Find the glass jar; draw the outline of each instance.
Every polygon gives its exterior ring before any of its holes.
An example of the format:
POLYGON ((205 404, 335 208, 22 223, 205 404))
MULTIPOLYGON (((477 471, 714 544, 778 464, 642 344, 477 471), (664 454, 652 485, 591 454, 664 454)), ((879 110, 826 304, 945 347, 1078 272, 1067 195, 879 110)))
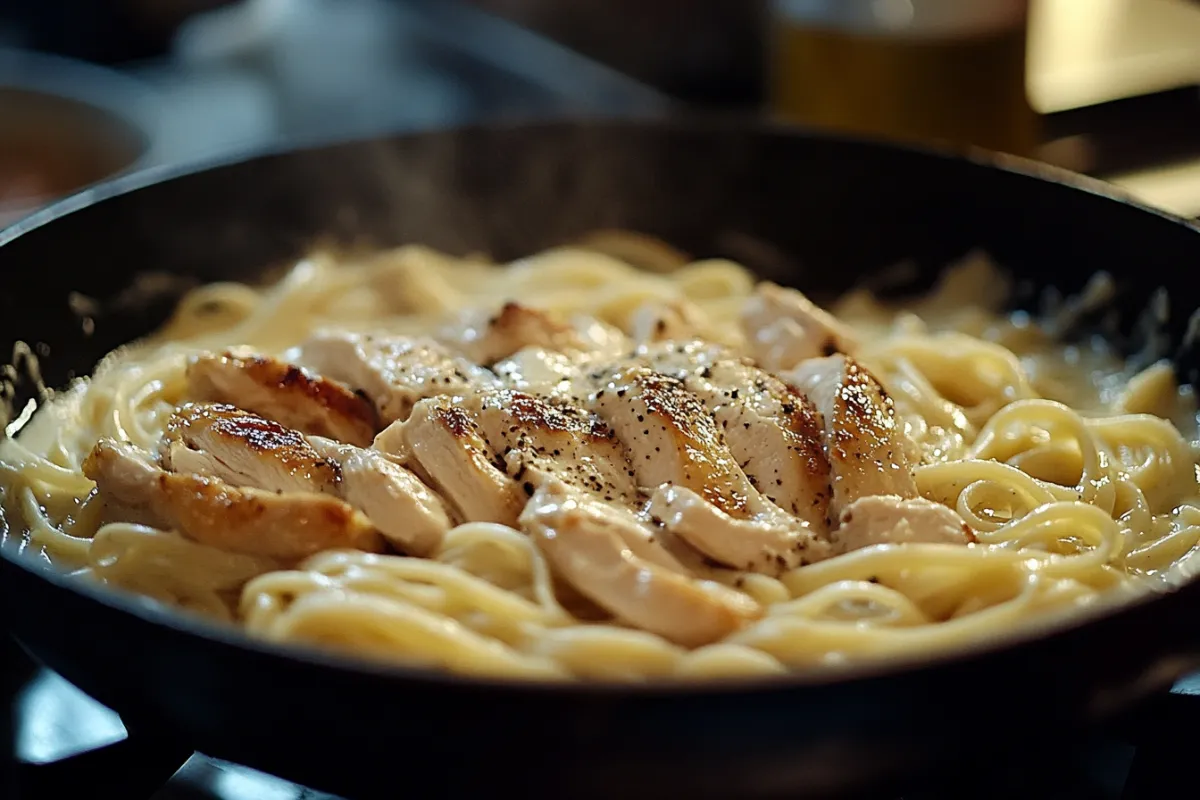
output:
POLYGON ((958 146, 974 145, 1021 155, 1032 155, 1038 143, 1038 119, 1026 95, 1026 48, 1029 0, 773 0, 770 18, 768 92, 772 112, 782 119, 839 130, 905 140, 946 142, 958 146))

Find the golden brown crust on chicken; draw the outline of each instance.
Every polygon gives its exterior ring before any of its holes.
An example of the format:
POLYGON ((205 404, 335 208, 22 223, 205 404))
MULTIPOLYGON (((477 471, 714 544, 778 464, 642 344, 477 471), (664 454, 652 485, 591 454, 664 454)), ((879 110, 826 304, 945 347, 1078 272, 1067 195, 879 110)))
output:
MULTIPOLYGON (((786 394, 781 404, 783 430, 802 472, 810 482, 829 484, 831 468, 821 444, 824 425, 823 419, 813 402, 792 387, 778 382, 786 394)), ((822 492, 813 499, 813 507, 820 518, 826 517, 830 493, 822 492)), ((802 509, 793 508, 793 513, 800 513, 802 509)))
POLYGON ((337 463, 323 458, 300 432, 285 427, 277 422, 228 405, 212 403, 189 403, 181 407, 168 422, 160 448, 160 459, 166 469, 178 472, 191 472, 220 478, 237 485, 251 486, 269 491, 307 491, 336 493, 341 476, 337 463))
POLYGON ((825 556, 828 548, 805 522, 784 512, 753 486, 729 450, 721 430, 700 400, 678 379, 639 365, 597 371, 587 377, 596 388, 587 402, 606 421, 629 451, 638 482, 653 491, 650 508, 667 529, 707 556, 722 564, 773 573, 825 556))
POLYGON ((431 554, 452 525, 441 498, 420 482, 419 478, 374 448, 362 448, 321 437, 308 437, 246 411, 219 404, 187 404, 170 419, 160 449, 162 466, 169 471, 219 479, 235 487, 279 493, 317 493, 337 497, 362 513, 390 543, 406 554, 431 554))
POLYGON ((803 394, 724 348, 697 341, 648 345, 639 349, 637 357, 653 367, 677 377, 704 404, 722 430, 727 445, 751 483, 772 502, 813 525, 820 532, 826 531, 831 472, 823 447, 823 420, 815 407, 803 394))
POLYGON ((368 400, 335 381, 315 375, 295 365, 276 359, 244 351, 228 351, 222 354, 197 356, 188 364, 187 375, 189 393, 197 400, 226 403, 246 409, 278 421, 290 428, 360 446, 368 446, 380 427, 375 408, 368 400))
MULTIPOLYGON (((880 464, 880 459, 874 459, 876 467, 887 468, 887 462, 895 464, 904 450, 895 442, 899 433, 892 399, 873 376, 852 359, 847 357, 845 375, 842 385, 835 394, 833 415, 839 424, 832 428, 831 447, 840 460, 847 461, 852 457, 859 458, 864 443, 873 449, 883 448, 888 461, 880 464)), ((908 483, 900 477, 899 483, 908 483)))
POLYGON ((807 395, 824 417, 824 446, 833 472, 833 497, 829 513, 836 519, 843 509, 858 498, 875 495, 894 495, 904 498, 915 498, 917 494, 908 455, 909 444, 897 419, 892 399, 873 375, 852 357, 839 355, 808 361, 786 376, 799 390, 807 395))
POLYGON ((743 485, 747 481, 726 447, 720 430, 701 402, 678 379, 647 369, 634 368, 615 376, 609 389, 602 388, 595 393, 595 403, 601 410, 619 406, 627 392, 636 393, 645 409, 646 425, 643 435, 652 435, 649 430, 656 426, 673 441, 674 451, 682 460, 682 471, 663 480, 651 480, 653 486, 672 481, 692 490, 724 512, 737 517, 747 511, 747 494, 743 485))
POLYGON ((165 471, 150 462, 149 456, 130 445, 110 440, 101 440, 83 463, 84 474, 96 483, 101 496, 110 495, 121 505, 138 508, 191 539, 227 551, 294 561, 327 549, 348 548, 380 553, 383 549, 383 539, 368 519, 345 503, 329 496, 307 493, 277 493, 231 486, 220 479, 165 471))

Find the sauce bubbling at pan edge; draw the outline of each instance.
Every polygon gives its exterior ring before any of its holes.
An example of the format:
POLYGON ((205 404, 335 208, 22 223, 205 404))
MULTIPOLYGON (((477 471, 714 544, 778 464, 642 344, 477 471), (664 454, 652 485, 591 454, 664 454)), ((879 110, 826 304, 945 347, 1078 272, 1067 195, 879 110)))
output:
POLYGON ((897 309, 864 292, 849 293, 829 313, 725 260, 689 261, 664 245, 627 234, 609 234, 504 265, 409 246, 355 259, 317 252, 269 288, 213 283, 190 292, 162 331, 111 354, 94 373, 37 411, 16 436, 0 441, 0 489, 10 537, 29 555, 47 559, 84 581, 98 581, 241 626, 254 636, 461 673, 540 679, 632 680, 757 675, 945 651, 1190 576, 1200 536, 1195 403, 1163 362, 1131 375, 1103 342, 1064 346, 1030 318, 1003 316, 991 301, 1002 278, 980 256, 949 271, 931 296, 897 309))

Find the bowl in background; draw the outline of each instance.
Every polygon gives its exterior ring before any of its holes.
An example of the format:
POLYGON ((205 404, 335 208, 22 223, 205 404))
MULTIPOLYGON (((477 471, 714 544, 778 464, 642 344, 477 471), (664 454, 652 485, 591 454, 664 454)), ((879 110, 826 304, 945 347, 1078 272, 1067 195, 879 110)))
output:
POLYGON ((150 149, 154 135, 154 105, 151 92, 138 82, 114 72, 80 62, 25 51, 0 49, 0 229, 46 204, 99 181, 138 167, 150 149))

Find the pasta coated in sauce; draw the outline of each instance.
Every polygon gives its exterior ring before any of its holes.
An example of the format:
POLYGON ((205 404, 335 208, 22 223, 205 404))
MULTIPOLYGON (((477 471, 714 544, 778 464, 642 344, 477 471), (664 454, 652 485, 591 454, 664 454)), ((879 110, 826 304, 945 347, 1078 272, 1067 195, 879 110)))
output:
MULTIPOLYGON (((643 469, 630 469, 629 496, 642 491, 657 524, 672 514, 682 527, 667 560, 654 537, 622 545, 650 565, 631 578, 661 570, 662 602, 722 611, 709 629, 692 609, 680 613, 697 625, 684 631, 636 623, 637 607, 615 612, 593 602, 554 550, 568 524, 591 525, 588 531, 634 530, 638 523, 622 519, 589 520, 570 495, 529 487, 513 501, 551 511, 525 508, 519 522, 465 521, 448 500, 452 524, 419 555, 397 555, 387 546, 325 549, 299 559, 218 548, 127 514, 122 518, 83 470, 98 440, 109 439, 155 454, 180 406, 189 402, 188 359, 241 346, 287 363, 299 342, 324 329, 406 337, 428 336, 472 308, 493 316, 504 299, 566 317, 579 313, 636 338, 673 342, 677 329, 719 352, 781 359, 765 378, 802 395, 801 379, 821 380, 809 366, 832 355, 796 352, 806 331, 779 328, 767 349, 746 330, 746 309, 757 297, 755 277, 738 264, 717 260, 639 268, 602 251, 601 245, 551 250, 505 266, 409 246, 355 261, 317 253, 270 288, 215 283, 192 291, 162 332, 114 353, 88 378, 37 412, 16 437, 0 442, 0 484, 6 516, 24 548, 73 570, 80 580, 96 580, 231 622, 267 640, 310 644, 418 666, 515 678, 632 680, 753 675, 929 653, 1004 635, 1016 627, 1136 593, 1186 569, 1200 539, 1200 497, 1191 432, 1195 410, 1163 364, 1120 382, 1121 365, 1110 353, 1066 348, 1027 321, 1008 319, 963 294, 963 269, 937 295, 899 312, 860 292, 844 298, 827 324, 838 326, 832 352, 854 344, 856 362, 876 378, 911 458, 912 501, 949 510, 907 507, 967 526, 970 542, 919 540, 839 546, 836 533, 804 546, 811 527, 829 524, 849 536, 855 521, 840 508, 837 488, 807 520, 801 503, 785 506, 751 467, 734 464, 769 501, 756 511, 724 506, 701 488, 645 486, 643 469), (719 524, 746 538, 785 529, 798 549, 744 569, 730 563, 726 542, 703 538, 719 524)), ((721 400, 683 371, 678 391, 703 401, 721 444, 738 453, 721 400)), ((635 457, 641 452, 623 431, 620 414, 597 400, 589 407, 635 457)), ((649 374, 665 374, 694 352, 649 349, 649 374)), ((651 391, 641 373, 624 373, 602 385, 651 391)), ((819 439, 820 413, 796 441, 819 439)), ((700 420, 679 429, 688 436, 710 422, 700 420)), ((619 474, 600 493, 626 486, 619 474)), ((601 330, 588 346, 607 347, 601 330)), ((488 413, 486 397, 472 413, 488 413)))

